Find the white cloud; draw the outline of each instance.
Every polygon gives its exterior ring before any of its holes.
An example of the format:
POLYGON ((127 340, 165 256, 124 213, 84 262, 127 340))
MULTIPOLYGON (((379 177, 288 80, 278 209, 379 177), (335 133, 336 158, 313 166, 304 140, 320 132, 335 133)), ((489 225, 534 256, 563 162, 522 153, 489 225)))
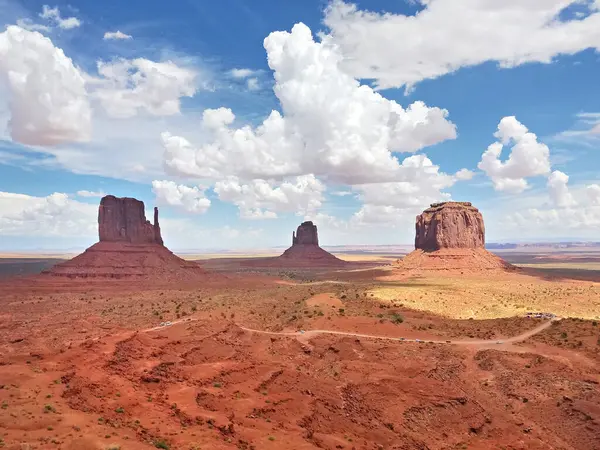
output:
POLYGON ((49 31, 51 27, 44 25, 35 23, 31 19, 27 18, 22 18, 24 19, 18 19, 15 24, 19 27, 29 31, 49 31))
POLYGON ((127 40, 132 39, 132 36, 124 33, 119 30, 118 30, 114 32, 105 32, 104 36, 103 37, 104 40, 127 40))
POLYGON ((582 233, 575 237, 581 237, 587 235, 594 239, 598 236, 595 232, 600 225, 600 207, 596 206, 592 206, 583 208, 579 207, 575 208, 545 209, 532 208, 522 212, 510 214, 507 218, 506 225, 520 233, 524 233, 537 230, 537 239, 549 234, 556 236, 573 236, 573 233, 582 233))
POLYGON ((330 193, 332 195, 340 197, 350 196, 354 194, 350 191, 335 191, 330 193))
POLYGON ((576 203, 572 195, 569 190, 568 184, 569 176, 560 171, 557 170, 552 172, 548 179, 547 185, 550 197, 555 206, 560 208, 574 206, 576 203))
POLYGON ((260 89, 260 84, 258 78, 254 77, 252 78, 247 79, 247 86, 248 90, 252 91, 256 91, 260 89))
POLYGON ((346 221, 325 213, 319 212, 314 212, 308 214, 304 216, 304 221, 313 221, 314 224, 318 226, 321 235, 328 230, 346 231, 350 229, 350 223, 346 221))
POLYGON ((354 189, 360 192, 360 197, 366 205, 389 206, 404 208, 414 207, 421 209, 431 203, 449 198, 449 194, 440 191, 451 186, 457 181, 451 176, 439 171, 439 166, 434 165, 425 155, 414 155, 405 159, 402 163, 402 181, 397 182, 366 184, 358 186, 354 189))
POLYGON ((314 212, 320 208, 322 204, 325 187, 319 180, 312 175, 306 175, 295 178, 295 183, 286 181, 281 183, 277 186, 272 182, 256 179, 247 184, 241 184, 237 178, 233 177, 215 184, 214 190, 218 195, 220 200, 233 203, 238 206, 242 219, 267 219, 276 218, 278 212, 291 212, 305 215, 314 212))
POLYGON ((587 187, 587 193, 590 201, 592 205, 600 206, 600 185, 596 184, 593 184, 587 187))
POLYGON ((192 213, 204 213, 209 209, 211 202, 205 195, 204 189, 197 187, 190 187, 183 185, 177 185, 175 182, 163 180, 164 181, 156 180, 152 182, 152 190, 156 196, 156 200, 160 204, 173 206, 192 213))
POLYGON ((51 41, 37 32, 32 32, 16 26, 9 26, 0 36, 0 78, 8 85, 10 117, 8 125, 12 140, 27 145, 49 146, 69 142, 84 142, 89 140, 91 132, 91 112, 85 88, 85 81, 82 73, 64 53, 60 48, 55 47, 51 41))
POLYGON ((479 205, 486 220, 486 231, 495 238, 538 241, 546 239, 565 239, 572 238, 597 240, 597 231, 600 224, 600 184, 590 184, 568 185, 568 176, 555 170, 548 179, 548 192, 532 190, 525 192, 518 196, 502 197, 490 199, 479 205))
POLYGON ((137 58, 131 60, 121 59, 108 62, 98 62, 98 72, 102 78, 90 78, 88 81, 92 88, 93 95, 100 100, 101 104, 110 116, 121 118, 133 117, 142 111, 158 116, 176 115, 180 112, 180 97, 193 97, 197 90, 197 80, 198 72, 191 68, 182 67, 171 61, 157 62, 142 58, 137 58))
POLYGON ((402 223, 409 224, 415 216, 432 203, 451 200, 450 194, 443 191, 459 181, 470 179, 472 172, 465 169, 460 170, 457 174, 451 175, 441 172, 439 167, 424 155, 414 155, 407 158, 402 162, 400 174, 401 181, 382 183, 363 184, 354 188, 363 204, 359 211, 355 213, 351 220, 354 225, 390 224, 394 226, 402 223))
POLYGON ((86 237, 97 236, 97 206, 78 202, 69 198, 67 194, 55 193, 45 197, 37 197, 21 194, 0 192, 0 234, 15 236, 55 236, 86 237))
POLYGON ((231 127, 235 117, 232 111, 224 108, 206 111, 203 123, 205 130, 212 135, 212 140, 195 148, 187 139, 163 132, 163 141, 166 151, 166 165, 176 173, 189 176, 215 177, 232 175, 245 179, 261 179, 312 174, 332 182, 347 184, 396 180, 402 170, 399 161, 391 152, 415 152, 425 147, 456 137, 455 126, 447 120, 447 110, 427 107, 423 102, 416 102, 405 109, 363 85, 340 69, 343 58, 334 47, 313 41, 310 29, 302 24, 296 24, 290 32, 273 32, 265 40, 269 65, 273 71, 276 83, 274 91, 280 102, 284 115, 274 110, 257 129, 247 126, 236 128, 231 127))
POLYGON ((229 74, 234 78, 240 79, 244 79, 252 76, 258 72, 256 71, 251 69, 245 68, 236 68, 229 71, 229 74))
POLYGON ((415 215, 417 211, 408 211, 404 208, 401 208, 390 205, 380 205, 364 204, 360 210, 353 215, 350 222, 351 226, 359 228, 365 226, 370 227, 383 225, 387 228, 394 228, 401 224, 406 225, 407 229, 414 220, 415 215))
POLYGON ((331 37, 324 38, 339 46, 344 57, 344 67, 357 78, 374 79, 379 88, 410 87, 423 80, 436 78, 465 67, 475 66, 488 61, 497 62, 501 68, 511 68, 530 62, 551 63, 558 55, 571 55, 590 48, 600 50, 600 42, 597 31, 600 27, 600 12, 595 12, 588 1, 589 10, 586 18, 565 20, 558 16, 568 6, 583 2, 579 0, 556 0, 534 1, 513 0, 493 1, 469 0, 418 0, 424 9, 415 16, 361 11, 353 4, 338 0, 334 0, 326 11, 325 24, 331 29, 331 37))
POLYGON ((106 194, 105 193, 101 191, 96 191, 80 190, 76 193, 78 197, 91 198, 100 198, 105 196, 106 194))
POLYGON ((71 29, 76 28, 81 26, 82 22, 76 17, 62 18, 58 7, 51 8, 47 5, 43 5, 43 9, 39 16, 44 19, 46 19, 56 24, 59 28, 66 29, 71 29))
POLYGON ((464 181, 471 180, 475 174, 474 173, 474 172, 465 168, 463 168, 456 172, 455 176, 457 180, 464 181))
POLYGON ((576 115, 576 122, 573 128, 559 133, 552 137, 556 140, 572 144, 576 144, 596 148, 600 142, 600 113, 596 112, 583 112, 576 115))
POLYGON ((549 148, 545 144, 538 142, 536 135, 530 131, 513 116, 502 118, 498 126, 498 131, 493 135, 500 140, 489 146, 483 154, 478 167, 490 177, 496 190, 517 193, 521 192, 529 186, 525 178, 546 175, 550 172, 549 148), (504 145, 515 143, 507 160, 503 162, 500 158, 504 145))

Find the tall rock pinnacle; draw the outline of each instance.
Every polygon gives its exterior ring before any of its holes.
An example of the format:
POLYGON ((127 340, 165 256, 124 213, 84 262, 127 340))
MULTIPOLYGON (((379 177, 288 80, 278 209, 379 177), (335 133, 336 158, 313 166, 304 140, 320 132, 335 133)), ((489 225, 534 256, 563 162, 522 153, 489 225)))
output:
POLYGON ((318 239, 318 235, 317 226, 311 221, 306 221, 300 225, 297 229, 296 233, 293 233, 292 245, 319 245, 318 239))
POLYGON ((427 251, 435 251, 448 248, 485 248, 485 231, 483 218, 478 209, 468 202, 444 202, 433 204, 416 218, 416 226, 415 248, 427 251))
POLYGON ((143 202, 133 198, 119 198, 109 195, 102 198, 100 203, 98 219, 99 229, 99 238, 100 242, 127 242, 133 244, 147 244, 152 243, 163 245, 158 218, 158 209, 154 208, 154 224, 152 224, 145 218, 145 210, 143 202))

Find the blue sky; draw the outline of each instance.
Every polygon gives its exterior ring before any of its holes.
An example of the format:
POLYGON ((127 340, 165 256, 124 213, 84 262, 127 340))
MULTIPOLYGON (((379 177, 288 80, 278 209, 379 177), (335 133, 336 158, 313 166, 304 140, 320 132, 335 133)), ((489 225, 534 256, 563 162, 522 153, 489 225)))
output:
POLYGON ((574 1, 562 11, 559 0, 544 0, 535 5, 512 0, 496 5, 471 0, 391 1, 243 0, 159 2, 59 2, 0 0, 0 250, 81 248, 95 242, 96 208, 101 193, 135 197, 160 208, 166 243, 175 249, 252 248, 287 245, 292 230, 305 218, 318 224, 323 245, 412 243, 415 215, 431 202, 448 199, 471 201, 485 214, 488 241, 598 239, 600 227, 600 54, 600 2, 574 1), (504 145, 499 156, 487 148, 504 145))

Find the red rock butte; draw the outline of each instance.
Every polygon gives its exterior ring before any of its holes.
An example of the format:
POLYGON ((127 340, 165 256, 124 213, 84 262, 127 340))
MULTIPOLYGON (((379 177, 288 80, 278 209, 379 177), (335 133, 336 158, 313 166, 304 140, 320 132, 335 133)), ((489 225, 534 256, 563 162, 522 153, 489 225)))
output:
POLYGON ((433 204, 420 215, 416 219, 415 250, 400 261, 399 266, 404 269, 480 271, 498 269, 503 270, 514 269, 511 265, 485 249, 485 228, 482 214, 469 202, 444 202, 433 204))
POLYGON ((335 266, 344 265, 346 261, 343 261, 323 249, 319 245, 318 233, 317 226, 311 221, 306 221, 299 226, 296 232, 292 234, 292 246, 285 251, 277 260, 283 265, 314 266, 335 266))
POLYGON ((92 278, 96 277, 115 278, 142 278, 154 280, 185 279, 194 278, 206 273, 197 263, 182 259, 172 253, 163 243, 158 217, 158 209, 154 207, 154 224, 146 220, 144 203, 134 198, 119 198, 109 195, 101 199, 98 218, 99 242, 88 248, 85 252, 70 260, 53 267, 44 273, 48 275, 75 278, 92 278))

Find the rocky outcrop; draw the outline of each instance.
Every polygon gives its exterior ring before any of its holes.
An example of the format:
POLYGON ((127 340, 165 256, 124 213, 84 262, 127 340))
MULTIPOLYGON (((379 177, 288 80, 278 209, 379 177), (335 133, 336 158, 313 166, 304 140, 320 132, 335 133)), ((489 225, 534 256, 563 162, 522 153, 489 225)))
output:
POLYGON ((275 263, 284 266, 306 266, 310 267, 315 266, 338 266, 346 263, 323 249, 319 246, 318 232, 317 227, 312 221, 307 221, 302 223, 292 237, 292 246, 285 251, 281 256, 275 259, 275 263))
POLYGON ((100 204, 98 217, 99 231, 99 238, 100 242, 127 242, 133 244, 156 244, 163 245, 158 218, 158 208, 154 208, 154 224, 150 223, 145 216, 145 210, 143 202, 133 198, 119 198, 109 195, 102 198, 100 204))
POLYGON ((305 245, 319 245, 318 239, 318 235, 317 226, 311 221, 306 221, 300 225, 295 233, 293 231, 292 241, 292 245, 296 245, 300 244, 305 245))
POLYGON ((287 249, 281 256, 268 258, 254 258, 245 262, 244 265, 253 267, 288 268, 338 267, 346 265, 346 261, 341 260, 320 247, 319 243, 317 226, 312 221, 306 221, 299 226, 292 236, 292 246, 287 249))
POLYGON ((498 257, 485 249, 485 229, 482 214, 470 202, 445 202, 433 204, 416 218, 415 250, 406 256, 395 265, 399 268, 408 271, 433 271, 453 273, 460 270, 460 273, 493 270, 515 270, 515 268, 498 257))
POLYGON ((433 251, 458 248, 471 249, 485 248, 485 231, 483 218, 478 209, 468 202, 444 202, 433 204, 416 218, 416 226, 415 248, 425 251, 433 251))
POLYGON ((110 195, 103 198, 100 203, 98 218, 99 242, 91 246, 83 253, 70 260, 55 266, 44 273, 48 275, 72 278, 111 278, 142 279, 150 281, 166 281, 206 279, 207 275, 199 264, 179 258, 164 246, 158 219, 158 209, 154 208, 154 224, 150 223, 145 216, 144 202, 131 198, 118 198, 110 195))

